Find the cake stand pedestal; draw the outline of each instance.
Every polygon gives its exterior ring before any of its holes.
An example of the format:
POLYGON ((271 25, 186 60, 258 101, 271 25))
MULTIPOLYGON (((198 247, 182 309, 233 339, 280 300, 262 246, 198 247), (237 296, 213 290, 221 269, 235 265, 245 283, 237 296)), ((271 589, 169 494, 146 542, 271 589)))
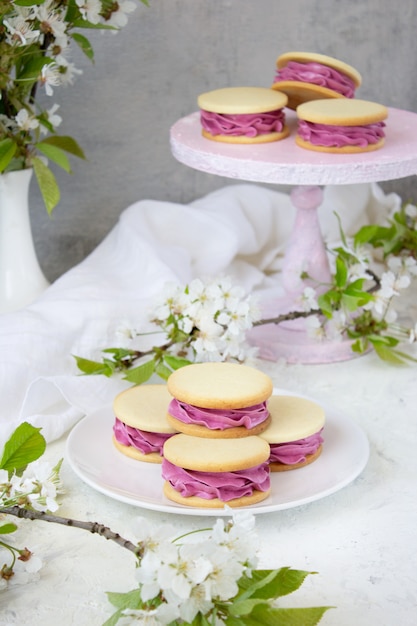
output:
MULTIPOLYGON (((330 270, 326 251, 320 228, 317 211, 322 201, 321 186, 328 185, 369 183, 402 178, 417 174, 417 114, 399 109, 390 108, 386 126, 386 142, 382 149, 372 152, 353 154, 334 154, 309 151, 298 147, 294 140, 298 119, 293 111, 287 111, 286 116, 291 132, 287 138, 278 142, 248 145, 231 144, 211 141, 202 137, 199 112, 195 112, 179 120, 172 126, 170 136, 172 153, 177 160, 192 168, 215 175, 254 182, 295 186, 290 196, 296 209, 296 220, 284 257, 281 281, 286 295, 277 297, 263 312, 263 316, 268 319, 298 308, 296 301, 309 282, 300 278, 301 273, 305 272, 317 282, 328 283, 330 278, 330 270)), ((260 347, 260 356, 273 360, 283 357, 289 362, 310 363, 333 362, 350 359, 357 355, 351 351, 351 341, 320 341, 309 338, 305 330, 305 320, 300 319, 278 324, 271 324, 254 328, 250 335, 250 340, 260 347)))

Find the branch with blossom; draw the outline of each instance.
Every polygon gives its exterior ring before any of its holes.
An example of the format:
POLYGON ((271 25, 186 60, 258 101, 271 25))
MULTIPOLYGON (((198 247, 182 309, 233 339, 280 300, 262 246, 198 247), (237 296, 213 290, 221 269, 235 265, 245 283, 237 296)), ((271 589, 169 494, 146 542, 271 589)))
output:
POLYGON ((256 354, 256 349, 247 342, 247 333, 253 327, 304 318, 307 335, 319 341, 351 340, 353 353, 363 353, 372 348, 381 359, 394 364, 415 363, 415 358, 407 352, 407 347, 417 342, 417 320, 410 326, 399 322, 395 306, 402 293, 410 287, 417 274, 417 207, 407 203, 397 212, 386 226, 370 225, 362 228, 349 240, 340 226, 341 245, 330 251, 333 267, 331 284, 317 284, 305 272, 300 278, 308 284, 303 290, 290 313, 262 320, 255 296, 247 294, 227 277, 204 282, 196 278, 187 286, 167 285, 166 291, 155 304, 149 319, 157 339, 156 345, 146 351, 140 348, 144 333, 128 324, 120 327, 117 333, 118 347, 104 349, 102 361, 75 356, 79 370, 87 375, 121 375, 132 384, 142 384, 155 374, 166 380, 173 371, 194 361, 214 361, 231 360, 242 362, 256 354), (374 260, 375 252, 382 250, 382 262, 374 260))
MULTIPOLYGON (((60 198, 59 188, 55 177, 47 163, 52 162, 66 171, 72 171, 68 155, 84 158, 84 152, 72 137, 58 135, 56 130, 63 120, 58 113, 59 105, 55 103, 45 109, 39 104, 37 96, 42 93, 49 97, 53 97, 55 88, 74 84, 75 77, 82 73, 70 59, 71 43, 76 43, 90 61, 94 61, 94 52, 90 40, 79 31, 97 29, 116 32, 127 24, 128 16, 136 7, 135 2, 128 0, 117 2, 110 0, 0 0, 0 173, 29 168, 33 168, 48 213, 52 212, 60 198)), ((148 0, 140 0, 143 4, 148 5, 148 0)))
MULTIPOLYGON (((41 461, 46 443, 39 430, 24 422, 15 431, 5 445, 0 463, 0 517, 8 516, 48 522, 84 529, 91 533, 96 533, 133 553, 136 559, 136 587, 127 593, 108 593, 108 599, 116 610, 103 626, 150 624, 156 626, 241 626, 259 623, 284 623, 290 626, 315 626, 330 607, 288 608, 278 607, 278 599, 299 589, 310 572, 283 567, 275 570, 256 569, 259 540, 256 533, 254 516, 244 511, 230 511, 230 520, 218 519, 211 529, 203 529, 175 537, 170 525, 162 525, 158 528, 141 518, 137 518, 135 530, 136 543, 122 537, 103 524, 81 521, 58 516, 52 513, 58 509, 57 496, 63 491, 59 476, 61 461, 53 468, 41 461)), ((10 540, 0 539, 0 555, 7 553, 8 559, 0 568, 0 592, 6 593, 10 584, 27 582, 37 576, 42 564, 42 559, 27 548, 16 548, 10 540)), ((11 536, 17 529, 16 524, 7 520, 0 523, 0 537, 11 536)))

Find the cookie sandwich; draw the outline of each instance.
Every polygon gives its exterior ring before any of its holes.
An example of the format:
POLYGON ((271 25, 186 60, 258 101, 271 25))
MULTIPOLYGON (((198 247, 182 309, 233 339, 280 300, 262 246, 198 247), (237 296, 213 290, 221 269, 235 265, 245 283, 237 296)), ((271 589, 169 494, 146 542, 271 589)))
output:
POLYGON ((288 108, 295 109, 301 103, 317 99, 332 98, 354 98, 356 90, 361 84, 362 80, 360 73, 353 67, 342 61, 326 55, 315 53, 296 51, 290 51, 279 56, 276 62, 277 70, 272 88, 285 93, 288 97, 288 108))
POLYGON ((164 480, 163 492, 168 499, 185 506, 208 508, 240 507, 255 504, 266 499, 270 495, 269 446, 266 441, 257 436, 235 439, 211 439, 178 434, 169 439, 164 446, 164 457, 162 465, 162 476, 164 480))
POLYGON ((315 461, 321 455, 323 442, 322 432, 325 422, 325 413, 322 407, 316 403, 304 398, 293 396, 276 395, 271 397, 268 404, 272 422, 269 427, 259 436, 270 445, 269 467, 271 471, 283 471, 296 469, 307 465, 315 461))
POLYGON ((175 430, 190 435, 206 438, 238 438, 257 435, 265 430, 271 421, 266 402, 273 392, 272 380, 265 374, 254 368, 234 363, 214 362, 188 365, 175 371, 168 379, 167 387, 172 397, 168 407, 168 421, 175 430))
POLYGON ((388 109, 383 105, 373 102, 356 99, 329 100, 325 99, 305 103, 297 107, 298 128, 295 140, 298 146, 309 150, 336 153, 357 153, 377 150, 384 146, 385 138, 385 120, 388 116, 388 109))
POLYGON ((115 421, 113 427, 113 442, 117 450, 128 456, 137 460, 153 463, 161 463, 163 446, 166 440, 176 433, 175 429, 169 424, 166 418, 166 410, 171 397, 165 385, 153 384, 131 387, 117 395, 113 403, 113 408, 115 416, 115 421))
POLYGON ((289 130, 286 124, 284 108, 287 103, 287 96, 282 93, 268 88, 256 87, 230 87, 203 93, 198 98, 198 103, 203 136, 208 139, 221 142, 246 144, 272 142, 280 140, 288 136, 289 130))

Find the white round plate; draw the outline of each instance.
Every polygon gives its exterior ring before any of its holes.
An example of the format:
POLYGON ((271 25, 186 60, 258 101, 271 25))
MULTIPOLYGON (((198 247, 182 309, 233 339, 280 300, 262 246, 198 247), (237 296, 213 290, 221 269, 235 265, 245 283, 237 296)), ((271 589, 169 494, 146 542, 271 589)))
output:
MULTIPOLYGON (((66 458, 76 475, 92 488, 116 500, 147 509, 178 514, 212 516, 230 515, 230 511, 212 508, 196 508, 179 505, 167 499, 162 490, 161 465, 136 461, 117 451, 112 442, 112 427, 115 419, 112 408, 104 407, 89 414, 74 427, 67 440, 66 458)), ((326 422, 323 433, 324 442, 322 454, 315 462, 305 467, 290 471, 271 473, 271 495, 264 501, 246 508, 254 514, 266 513, 296 507, 325 497, 341 489, 350 483, 362 472, 369 458, 369 445, 366 435, 358 425, 346 416, 333 409, 322 405, 326 412, 326 422)), ((284 390, 275 390, 274 394, 295 395, 284 390)))

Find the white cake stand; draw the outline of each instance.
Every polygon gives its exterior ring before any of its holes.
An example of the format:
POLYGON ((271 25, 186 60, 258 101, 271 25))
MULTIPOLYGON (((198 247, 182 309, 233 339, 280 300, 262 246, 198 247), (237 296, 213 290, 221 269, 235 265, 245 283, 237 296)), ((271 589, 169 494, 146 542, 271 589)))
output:
MULTIPOLYGON (((172 126, 170 136, 172 153, 177 160, 194 169, 220 176, 254 182, 295 186, 291 194, 292 201, 297 210, 294 228, 289 240, 283 263, 282 280, 285 296, 277 298, 275 311, 268 311, 268 318, 290 311, 304 287, 300 282, 300 273, 305 270, 316 281, 329 283, 330 273, 328 259, 319 224, 317 210, 322 201, 322 185, 335 185, 377 182, 397 179, 417 174, 417 114, 399 109, 390 108, 386 125, 386 142, 382 149, 371 152, 355 154, 332 154, 305 150, 296 145, 294 139, 297 122, 295 113, 289 110, 286 115, 291 131, 290 136, 281 141, 263 144, 243 145, 223 143, 207 140, 202 136, 199 112, 193 113, 179 120, 172 126)), ((334 362, 349 359, 355 356, 351 349, 351 342, 320 342, 309 338, 305 332, 303 319, 283 324, 258 327, 251 332, 251 339, 259 346, 261 357, 273 360, 283 357, 289 362, 310 363, 334 362)))

